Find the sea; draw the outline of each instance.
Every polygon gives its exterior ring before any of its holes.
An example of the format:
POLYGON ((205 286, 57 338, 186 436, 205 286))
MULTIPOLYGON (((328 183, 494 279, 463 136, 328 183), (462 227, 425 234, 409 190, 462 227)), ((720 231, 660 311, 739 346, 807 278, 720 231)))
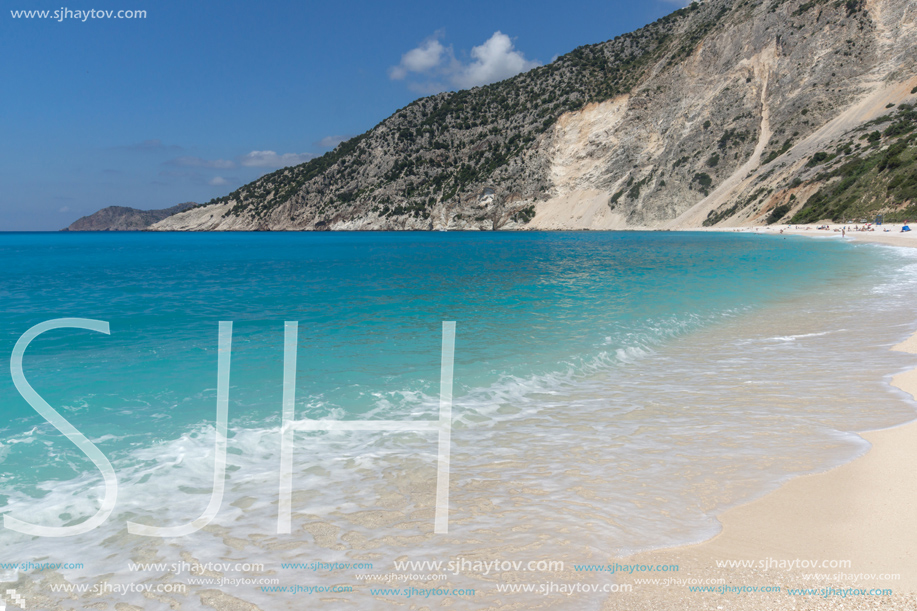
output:
POLYGON ((98 525, 84 533, 48 537, 0 527, 0 580, 30 608, 252 609, 349 608, 601 608, 602 595, 571 595, 556 584, 615 583, 614 575, 584 572, 574 567, 616 561, 638 551, 703 541, 717 534, 722 511, 760 497, 793 477, 827 470, 865 453, 870 445, 857 434, 914 420, 915 401, 889 384, 892 375, 917 366, 917 356, 890 350, 917 330, 917 251, 828 238, 705 232, 457 232, 275 233, 0 233, 0 357, 11 364, 0 373, 0 514, 43 527, 76 527, 97 515, 98 525), (433 532, 444 434, 422 429, 288 431, 293 457, 290 534, 278 529, 284 390, 284 335, 287 322, 296 322, 295 420, 437 422, 440 412, 444 322, 455 322, 451 423, 448 430, 448 532, 433 532), (232 322, 227 361, 225 437, 217 421, 220 324, 232 322), (191 534, 161 537, 129 533, 127 522, 162 527, 194 524, 191 534), (42 401, 73 429, 57 429, 36 407, 42 401), (506 584, 535 584, 529 593, 506 591, 506 584), (84 454, 73 430, 102 456, 84 454), (225 471, 215 473, 224 442, 225 471), (39 399, 26 400, 23 379, 39 399), (99 460, 111 464, 107 484, 99 460))

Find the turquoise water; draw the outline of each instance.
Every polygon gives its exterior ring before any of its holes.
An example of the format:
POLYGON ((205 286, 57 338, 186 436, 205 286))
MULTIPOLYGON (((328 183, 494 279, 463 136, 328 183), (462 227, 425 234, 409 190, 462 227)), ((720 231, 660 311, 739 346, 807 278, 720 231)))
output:
MULTIPOLYGON (((760 239, 724 234, 372 234, 232 234, 226 235, 94 234, 90 235, 8 234, 0 238, 0 256, 16 264, 6 268, 0 289, 3 302, 2 339, 7 355, 20 334, 37 322, 60 317, 81 317, 109 321, 111 337, 67 330, 43 337, 29 349, 30 376, 52 404, 75 408, 95 397, 85 414, 87 430, 135 432, 141 420, 170 412, 156 427, 162 437, 179 434, 189 425, 212 418, 213 405, 193 399, 214 386, 217 321, 234 321, 233 420, 256 421, 276 416, 280 391, 283 320, 300 320, 299 392, 309 416, 325 415, 336 409, 348 414, 363 414, 379 406, 378 393, 431 392, 438 383, 440 321, 456 320, 458 328, 456 383, 460 393, 490 385, 505 375, 528 377, 569 370, 583 372, 607 363, 617 350, 642 349, 731 313, 771 302, 851 273, 862 273, 870 264, 838 244, 760 239)), ((27 427, 39 424, 28 405, 17 399, 8 378, 3 388, 4 412, 27 427)))
MULTIPOLYGON (((449 544, 429 535, 430 486, 435 475, 435 443, 421 434, 313 434, 297 436, 294 518, 305 544, 345 558, 355 550, 344 534, 360 532, 384 557, 405 551, 385 537, 390 527, 352 517, 365 510, 396 511, 404 528, 424 534, 426 552, 442 555, 475 547, 459 541, 490 533, 493 545, 513 547, 564 531, 569 541, 554 551, 581 558, 701 539, 717 531, 716 513, 770 489, 794 474, 824 469, 866 450, 856 431, 896 424, 913 418, 913 408, 883 377, 908 365, 908 357, 887 351, 908 334, 915 320, 910 303, 917 280, 914 257, 905 251, 825 240, 723 233, 578 233, 62 234, 0 234, 0 255, 6 264, 0 280, 0 354, 9 355, 20 334, 44 320, 76 316, 110 322, 111 336, 76 330, 53 331, 34 340, 25 357, 25 375, 33 387, 111 459, 120 481, 118 505, 104 533, 122 533, 127 517, 164 525, 189 521, 201 514, 211 489, 218 321, 234 322, 229 408, 229 488, 216 522, 242 540, 257 534, 275 536, 284 321, 299 321, 297 417, 344 419, 422 419, 437 417, 441 321, 456 321, 452 528, 449 544), (332 524, 346 543, 321 545, 310 524, 332 524)), ((6 375, 0 377, 0 450, 1 512, 52 526, 78 522, 97 508, 101 478, 90 461, 31 409, 6 375)), ((139 542, 122 541, 94 557, 77 538, 53 545, 6 532, 6 550, 23 559, 43 552, 91 559, 75 579, 117 570, 139 542)), ((184 544, 222 558, 232 550, 201 532, 184 544)), ((245 551, 273 562, 297 556, 261 548, 245 551)))

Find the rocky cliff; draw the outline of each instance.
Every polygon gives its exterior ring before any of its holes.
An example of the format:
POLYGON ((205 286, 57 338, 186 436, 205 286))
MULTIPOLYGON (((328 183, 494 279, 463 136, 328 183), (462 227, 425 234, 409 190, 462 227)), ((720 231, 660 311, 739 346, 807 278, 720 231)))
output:
POLYGON ((152 227, 163 230, 558 229, 669 228, 853 217, 878 211, 903 215, 917 208, 917 170, 912 103, 917 97, 917 4, 909 0, 710 0, 684 8, 639 30, 603 43, 581 47, 545 66, 493 85, 418 99, 366 133, 305 164, 279 170, 212 202, 167 218, 152 227))
POLYGON ((192 201, 164 209, 156 210, 140 210, 128 207, 112 206, 103 209, 91 215, 82 217, 61 231, 135 231, 144 230, 156 223, 173 215, 198 205, 192 201))

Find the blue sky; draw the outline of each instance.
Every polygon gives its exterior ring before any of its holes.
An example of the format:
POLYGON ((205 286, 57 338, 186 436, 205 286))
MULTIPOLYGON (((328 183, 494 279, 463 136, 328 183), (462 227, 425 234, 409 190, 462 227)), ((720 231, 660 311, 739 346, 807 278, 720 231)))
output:
POLYGON ((49 2, 30 0, 7 0, 0 21, 0 231, 56 230, 107 205, 121 205, 144 209, 162 208, 186 201, 206 202, 279 167, 295 164, 329 150, 341 137, 362 133, 414 99, 438 90, 452 90, 480 84, 544 63, 581 45, 603 41, 651 22, 684 4, 665 0, 635 3, 618 0, 414 2, 410 1, 290 2, 99 0, 49 2), (146 10, 146 18, 125 19, 76 16, 75 11, 146 10), (70 9, 63 20, 14 18, 11 10, 56 10, 70 9))

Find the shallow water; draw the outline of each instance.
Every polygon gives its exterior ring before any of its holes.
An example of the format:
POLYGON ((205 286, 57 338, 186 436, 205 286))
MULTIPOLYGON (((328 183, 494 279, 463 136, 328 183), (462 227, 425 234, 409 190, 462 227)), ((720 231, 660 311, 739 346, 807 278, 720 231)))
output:
MULTIPOLYGON (((462 558, 565 561, 566 570, 543 573, 462 571, 444 583, 478 592, 454 604, 465 609, 524 599, 494 592, 497 584, 594 581, 570 569, 573 564, 603 562, 632 551, 701 540, 718 531, 717 513, 773 489, 794 475, 827 469, 867 450, 857 432, 912 420, 914 404, 887 384, 890 375, 914 365, 914 357, 888 350, 913 330, 917 252, 829 240, 707 233, 373 234, 0 234, 0 254, 12 264, 0 278, 0 349, 8 355, 19 336, 34 324, 58 317, 86 317, 110 322, 111 336, 67 329, 42 335, 27 349, 24 373, 34 388, 104 452, 119 475, 119 499, 110 520, 89 534, 63 539, 37 538, 0 530, 5 562, 79 562, 84 568, 57 571, 72 584, 189 582, 169 570, 130 572, 128 562, 226 561, 265 564, 264 571, 223 571, 224 577, 277 578, 281 586, 349 584, 355 592, 333 595, 299 594, 299 603, 386 608, 355 573, 393 573, 393 560, 446 561, 462 558), (297 418, 433 420, 439 412, 440 323, 457 321, 449 535, 432 534, 437 442, 431 433, 330 432, 296 434, 292 535, 276 534, 284 322, 299 320, 297 418), (213 479, 217 322, 234 322, 230 386, 227 491, 212 525, 188 537, 162 540, 126 534, 125 520, 168 526, 196 519, 207 506, 213 479), (373 571, 282 569, 281 562, 373 562, 373 571)), ((94 465, 30 408, 7 377, 0 379, 2 512, 46 526, 77 523, 95 512, 103 489, 94 465)), ((86 595, 86 599, 169 608, 168 597, 198 609, 201 591, 215 588, 268 609, 297 608, 297 600, 250 585, 189 585, 190 594, 153 599, 137 594, 86 595)), ((81 608, 49 590, 50 571, 6 575, 47 607, 81 608)), ((547 597, 526 598, 525 607, 599 604, 600 600, 547 597)))

